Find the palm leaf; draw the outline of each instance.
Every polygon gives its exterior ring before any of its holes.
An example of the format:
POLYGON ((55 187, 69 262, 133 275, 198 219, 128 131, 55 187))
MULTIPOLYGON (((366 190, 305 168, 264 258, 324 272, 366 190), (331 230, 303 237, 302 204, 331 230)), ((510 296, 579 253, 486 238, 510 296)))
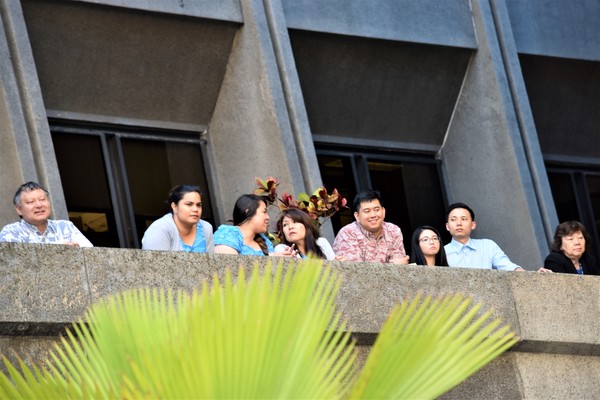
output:
POLYGON ((149 289, 126 292, 109 298, 92 307, 85 317, 87 324, 79 323, 74 329, 78 339, 70 333, 52 353, 50 372, 29 369, 23 362, 20 366, 22 374, 5 360, 12 382, 4 377, 0 380, 0 397, 50 397, 107 398, 123 397, 174 398, 204 397, 213 398, 280 398, 284 397, 333 398, 342 392, 342 378, 352 361, 352 345, 344 347, 344 352, 329 344, 334 341, 348 343, 349 332, 345 332, 335 311, 335 297, 340 286, 339 275, 311 260, 301 268, 285 270, 280 266, 273 271, 269 265, 262 275, 256 266, 247 280, 243 269, 239 270, 237 283, 228 271, 222 284, 215 276, 212 288, 204 283, 202 291, 190 295, 149 289))
POLYGON ((405 301, 395 309, 384 326, 359 377, 354 369, 356 355, 349 331, 335 307, 335 299, 341 284, 339 274, 314 259, 294 267, 266 266, 262 272, 256 265, 248 278, 241 267, 236 278, 227 270, 222 283, 215 275, 211 286, 203 282, 202 289, 191 294, 153 289, 134 290, 107 298, 92 307, 84 316, 87 323, 79 322, 54 349, 45 369, 29 368, 20 361, 20 371, 5 359, 10 378, 0 374, 0 398, 211 398, 254 398, 435 397, 454 386, 512 345, 516 337, 472 304, 470 299, 454 296, 438 299, 416 297, 412 302, 405 301))
POLYGON ((458 294, 436 299, 419 295, 411 301, 405 301, 393 310, 390 317, 383 326, 363 369, 350 394, 350 398, 435 398, 457 385, 486 364, 516 343, 518 339, 507 327, 499 328, 500 321, 490 319, 491 312, 480 313, 480 304, 472 304, 472 299, 458 294))

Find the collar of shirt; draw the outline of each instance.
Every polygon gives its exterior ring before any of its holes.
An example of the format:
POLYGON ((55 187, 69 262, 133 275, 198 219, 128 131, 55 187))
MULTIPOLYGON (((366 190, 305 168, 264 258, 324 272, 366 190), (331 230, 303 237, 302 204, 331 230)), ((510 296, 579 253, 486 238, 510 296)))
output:
POLYGON ((456 252, 460 252, 463 248, 467 247, 469 249, 473 250, 477 250, 476 242, 471 238, 469 238, 468 242, 464 244, 463 244, 459 242, 453 238, 450 243, 451 248, 456 252))
POLYGON ((56 233, 56 230, 54 225, 50 219, 47 220, 47 225, 44 234, 41 233, 39 229, 35 226, 27 222, 23 219, 21 219, 21 225, 26 229, 32 232, 42 236, 47 234, 48 233, 56 233))
POLYGON ((385 222, 383 222, 380 236, 379 237, 375 237, 375 235, 371 232, 363 228, 358 222, 359 221, 355 221, 356 224, 361 233, 368 239, 373 240, 380 240, 385 237, 385 222))

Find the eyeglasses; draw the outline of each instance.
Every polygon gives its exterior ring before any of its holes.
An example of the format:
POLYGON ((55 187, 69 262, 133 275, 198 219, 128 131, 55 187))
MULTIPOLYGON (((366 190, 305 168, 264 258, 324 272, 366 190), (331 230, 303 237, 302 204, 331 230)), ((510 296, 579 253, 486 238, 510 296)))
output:
POLYGON ((437 242, 439 241, 439 237, 435 236, 433 237, 424 237, 420 239, 419 240, 420 243, 426 243, 431 241, 432 242, 437 242))

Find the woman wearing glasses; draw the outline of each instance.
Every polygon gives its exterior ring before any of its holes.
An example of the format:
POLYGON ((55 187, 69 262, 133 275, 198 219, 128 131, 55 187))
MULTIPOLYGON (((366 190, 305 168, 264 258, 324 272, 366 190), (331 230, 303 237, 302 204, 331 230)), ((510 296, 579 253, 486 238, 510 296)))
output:
POLYGON ((415 230, 412 236, 412 245, 411 262, 417 265, 432 266, 448 266, 448 264, 444 248, 441 244, 441 238, 439 233, 435 227, 425 225, 420 227, 415 230))

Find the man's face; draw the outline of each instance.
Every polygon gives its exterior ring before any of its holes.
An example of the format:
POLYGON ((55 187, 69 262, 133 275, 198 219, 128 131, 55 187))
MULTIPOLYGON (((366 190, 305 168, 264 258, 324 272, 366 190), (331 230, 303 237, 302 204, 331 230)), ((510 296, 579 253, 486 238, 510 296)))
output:
POLYGON ((20 205, 15 206, 17 213, 27 222, 35 226, 42 225, 46 223, 51 213, 51 206, 45 192, 40 189, 35 189, 30 191, 25 191, 21 193, 21 198, 20 205))
POLYGON ((362 202, 358 211, 354 213, 356 221, 366 230, 374 234, 378 234, 381 231, 385 216, 385 209, 381 205, 379 200, 375 199, 370 201, 362 202))
POLYGON ((467 242, 470 236, 472 230, 475 229, 476 225, 475 221, 473 221, 470 214, 468 210, 461 208, 456 208, 450 212, 446 226, 453 238, 458 241, 463 243, 467 242))

